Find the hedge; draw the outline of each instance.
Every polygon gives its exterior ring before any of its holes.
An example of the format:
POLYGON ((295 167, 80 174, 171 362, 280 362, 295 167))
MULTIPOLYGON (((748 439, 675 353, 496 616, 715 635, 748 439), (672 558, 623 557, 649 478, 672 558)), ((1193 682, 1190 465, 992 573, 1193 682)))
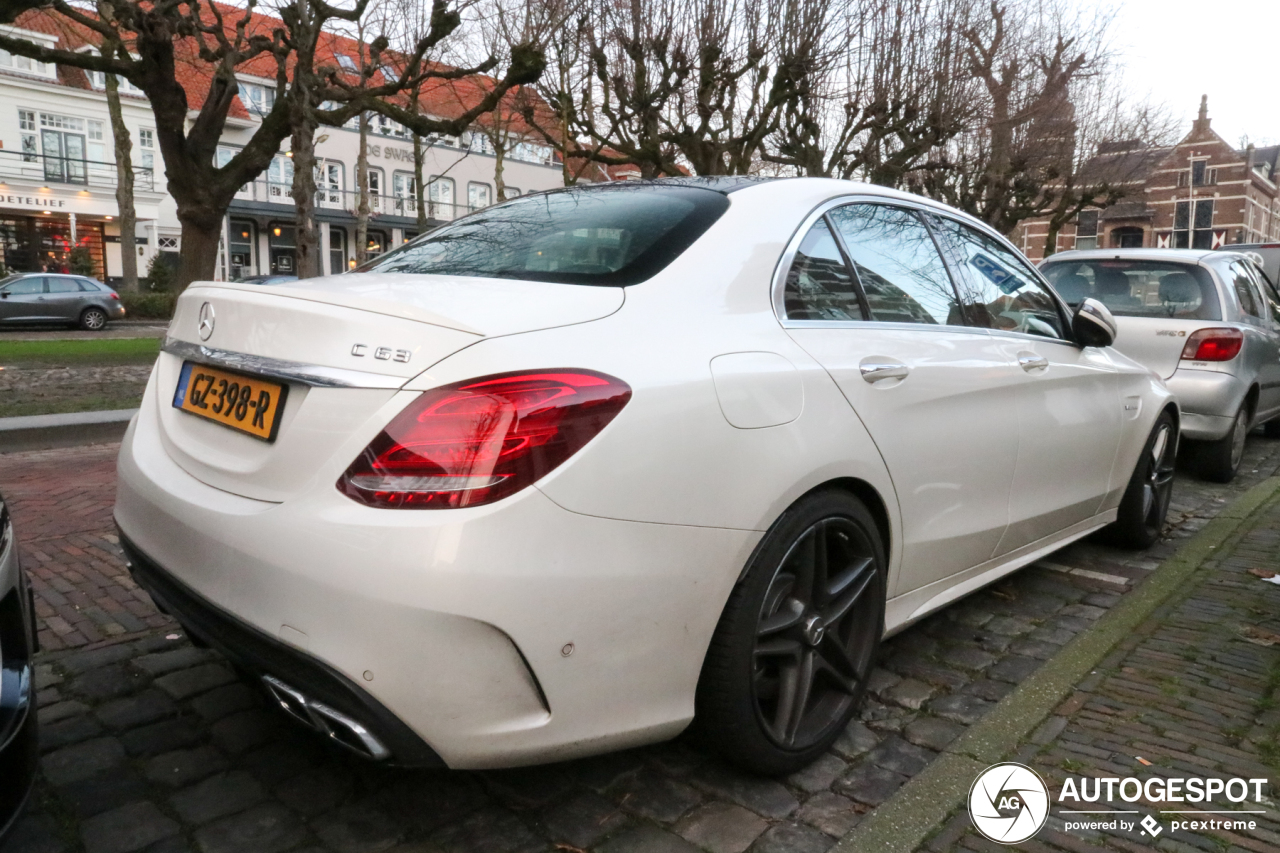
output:
POLYGON ((134 319, 147 319, 168 320, 172 318, 175 309, 177 294, 169 292, 120 292, 119 295, 128 313, 128 317, 134 319))

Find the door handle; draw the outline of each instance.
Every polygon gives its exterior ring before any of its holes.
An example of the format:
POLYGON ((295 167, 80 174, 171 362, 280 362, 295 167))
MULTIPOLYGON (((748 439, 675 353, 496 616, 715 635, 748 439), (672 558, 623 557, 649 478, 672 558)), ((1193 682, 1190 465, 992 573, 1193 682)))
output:
POLYGON ((891 379, 905 379, 911 370, 907 365, 883 359, 869 358, 860 362, 859 369, 863 380, 869 383, 875 383, 879 381, 891 379))
POLYGON ((1049 365, 1048 359, 1044 357, 1034 353, 1024 351, 1019 353, 1017 357, 1019 364, 1023 370, 1028 372, 1047 369, 1049 365))

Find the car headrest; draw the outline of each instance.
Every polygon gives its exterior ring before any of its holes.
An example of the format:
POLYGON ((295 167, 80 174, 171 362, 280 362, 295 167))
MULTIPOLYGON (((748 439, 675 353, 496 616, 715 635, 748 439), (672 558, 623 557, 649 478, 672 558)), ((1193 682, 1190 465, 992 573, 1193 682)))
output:
POLYGON ((1054 286, 1059 295, 1069 304, 1074 305, 1078 304, 1091 295, 1092 289, 1088 280, 1083 276, 1077 273, 1070 273, 1060 277, 1054 282, 1054 286))
POLYGON ((1102 296, 1131 296, 1131 290, 1128 277, 1120 270, 1104 267, 1095 267, 1095 280, 1098 291, 1102 296))
POLYGON ((1161 278, 1159 286, 1159 297, 1162 302, 1173 303, 1185 303, 1198 302, 1200 298, 1200 288, 1194 277, 1187 273, 1171 273, 1161 278))

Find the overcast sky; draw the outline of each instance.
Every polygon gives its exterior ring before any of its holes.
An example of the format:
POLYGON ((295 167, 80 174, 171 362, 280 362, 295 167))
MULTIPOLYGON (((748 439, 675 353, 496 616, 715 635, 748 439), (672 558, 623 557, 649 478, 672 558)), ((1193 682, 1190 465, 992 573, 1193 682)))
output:
POLYGON ((1219 0, 1207 3, 1202 0, 1081 0, 1082 4, 1118 11, 1112 38, 1119 59, 1125 64, 1127 85, 1138 94, 1149 92, 1155 101, 1166 103, 1186 133, 1197 111, 1201 94, 1208 94, 1212 128, 1233 145, 1246 133, 1255 144, 1280 144, 1280 4, 1280 0, 1219 0))

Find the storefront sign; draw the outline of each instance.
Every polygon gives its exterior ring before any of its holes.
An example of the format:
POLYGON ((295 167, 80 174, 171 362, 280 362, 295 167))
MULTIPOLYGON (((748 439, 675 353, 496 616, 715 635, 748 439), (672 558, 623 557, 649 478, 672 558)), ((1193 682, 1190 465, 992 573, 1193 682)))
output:
POLYGON ((0 206, 45 210, 55 210, 64 209, 67 203, 66 199, 60 199, 51 197, 3 193, 0 197, 0 206))
POLYGON ((374 144, 368 145, 368 156, 401 161, 412 161, 413 157, 413 153, 412 149, 395 148, 391 146, 385 146, 374 144))

